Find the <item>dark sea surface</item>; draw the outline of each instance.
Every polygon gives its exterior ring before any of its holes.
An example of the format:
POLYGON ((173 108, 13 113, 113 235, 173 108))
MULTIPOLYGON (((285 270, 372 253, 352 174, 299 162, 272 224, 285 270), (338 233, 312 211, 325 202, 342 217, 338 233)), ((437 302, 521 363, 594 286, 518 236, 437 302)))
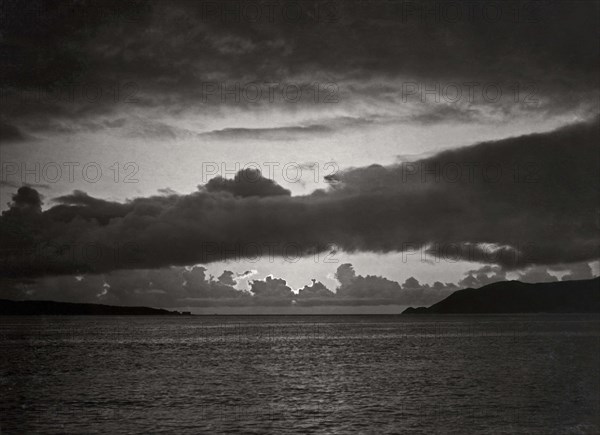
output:
POLYGON ((175 317, 0 317, 0 426, 2 434, 25 433, 263 433, 284 434, 297 433, 534 434, 600 434, 600 317, 590 315, 477 316, 231 316, 175 317))

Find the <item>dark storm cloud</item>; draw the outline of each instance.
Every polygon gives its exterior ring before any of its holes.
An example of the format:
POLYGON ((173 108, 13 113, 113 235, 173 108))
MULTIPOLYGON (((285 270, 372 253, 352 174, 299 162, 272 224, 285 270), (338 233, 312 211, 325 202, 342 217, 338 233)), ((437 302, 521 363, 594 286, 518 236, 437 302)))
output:
POLYGON ((396 298, 400 295, 401 287, 398 283, 379 276, 357 276, 354 271, 351 264, 343 264, 337 270, 336 277, 341 284, 338 288, 336 295, 343 297, 354 298, 396 298))
MULTIPOLYGON (((531 266, 517 272, 518 280, 531 283, 556 281, 559 279, 549 272, 563 272, 562 280, 579 280, 590 279, 594 277, 592 269, 587 262, 570 264, 556 264, 549 267, 545 266, 531 266)), ((507 270, 495 265, 485 265, 478 269, 471 270, 466 273, 464 278, 458 281, 457 285, 461 288, 478 288, 496 282, 507 280, 507 270)))
POLYGON ((473 109, 464 109, 456 106, 448 105, 438 105, 422 113, 411 115, 410 120, 414 121, 420 124, 427 125, 433 124, 447 120, 458 121, 467 123, 472 122, 484 117, 479 112, 473 109))
POLYGON ((310 285, 306 285, 298 291, 298 298, 330 298, 336 295, 330 290, 322 283, 314 279, 310 285))
POLYGON ((55 221, 69 222, 78 217, 88 220, 94 219, 101 224, 105 224, 114 218, 123 217, 129 213, 132 209, 130 205, 107 201, 91 197, 83 191, 76 190, 71 194, 58 197, 52 201, 60 204, 47 211, 48 216, 55 221))
MULTIPOLYGON (((535 85, 545 111, 563 111, 585 103, 594 108, 598 89, 597 2, 580 1, 460 2, 423 1, 377 2, 349 1, 303 2, 270 2, 140 1, 63 1, 55 3, 10 0, 3 2, 0 76, 6 117, 24 124, 51 125, 54 118, 73 119, 116 110, 132 96, 139 107, 160 107, 172 111, 201 106, 206 96, 206 82, 222 84, 279 82, 303 86, 315 82, 347 84, 345 91, 356 96, 384 101, 390 96, 390 89, 372 84, 383 78, 395 78, 418 83, 467 82, 535 85), (89 86, 100 87, 104 97, 89 105, 89 86), (60 92, 75 90, 76 104, 52 96, 60 92), (42 102, 29 94, 41 89, 45 96, 42 102), (249 9, 260 12, 256 19, 247 15, 249 9), (115 94, 111 85, 116 83, 122 92, 115 94)), ((424 123, 466 114, 439 111, 421 118, 424 123)))
POLYGON ((316 125, 267 128, 228 128, 204 133, 197 135, 200 137, 211 137, 221 139, 241 139, 268 140, 288 140, 297 136, 303 136, 327 133, 331 132, 332 128, 325 125, 314 124, 316 125))
POLYGON ((409 251, 436 241, 427 251, 433 258, 479 261, 500 264, 511 269, 520 265, 582 261, 598 257, 598 224, 596 219, 598 187, 598 118, 591 122, 567 127, 550 133, 531 135, 486 143, 441 153, 433 157, 389 169, 376 165, 339 174, 333 188, 345 193, 352 192, 363 197, 370 193, 372 198, 366 201, 364 210, 369 210, 368 218, 379 217, 389 230, 364 241, 367 246, 373 243, 382 248, 395 239, 414 242, 414 246, 405 246, 409 251), (385 216, 373 205, 377 194, 388 200, 385 216))
POLYGON ((335 303, 343 302, 348 305, 378 304, 389 305, 387 304, 406 305, 422 304, 429 305, 442 299, 458 287, 453 284, 444 284, 438 281, 432 286, 420 283, 416 278, 410 277, 402 284, 384 277, 371 275, 363 276, 356 274, 351 264, 347 263, 338 266, 335 276, 340 283, 335 294, 335 303))
MULTIPOLYGON (((71 275, 51 276, 30 280, 0 279, 2 297, 16 300, 39 299, 86 303, 105 303, 119 305, 141 305, 161 307, 200 307, 307 306, 314 306, 431 305, 443 299, 456 290, 462 288, 478 288, 494 282, 506 280, 506 273, 498 266, 487 265, 467 272, 459 284, 436 282, 431 285, 421 283, 414 277, 407 278, 403 284, 381 277, 369 275, 361 276, 355 273, 352 265, 347 263, 337 267, 336 276, 340 284, 334 293, 322 283, 314 279, 294 294, 285 279, 268 276, 264 279, 251 281, 252 292, 235 288, 238 283, 232 271, 224 270, 218 278, 208 276, 204 267, 173 267, 149 270, 122 270, 100 275, 71 275)), ((569 271, 561 279, 588 279, 594 277, 588 263, 552 266, 552 270, 569 271)), ((517 279, 527 282, 545 282, 558 280, 543 266, 533 266, 519 273, 517 279)), ((249 271, 245 275, 253 274, 249 271)))
POLYGON ((267 276, 264 280, 253 280, 250 284, 253 295, 259 298, 288 299, 290 299, 294 297, 292 290, 287 284, 286 280, 279 278, 275 278, 271 276, 267 276))
POLYGON ((42 208, 42 196, 37 191, 37 190, 29 186, 21 186, 18 190, 16 194, 12 195, 12 202, 9 204, 11 209, 4 213, 8 216, 15 215, 31 216, 40 215, 42 208))
POLYGON ((506 280, 506 272, 503 268, 499 266, 486 265, 478 269, 468 271, 465 277, 458 282, 458 286, 465 288, 477 288, 494 282, 506 280))
POLYGON ((251 294, 234 288, 235 282, 229 279, 233 273, 225 270, 218 279, 206 275, 206 268, 198 266, 191 268, 174 267, 150 270, 125 270, 115 271, 105 274, 77 276, 69 275, 45 277, 31 282, 22 282, 11 280, 0 281, 3 297, 10 297, 14 299, 48 299, 69 302, 114 304, 119 305, 141 305, 172 307, 180 306, 195 301, 191 304, 204 305, 220 300, 222 304, 240 305, 252 303, 242 301, 250 298, 251 294))
POLYGON ((60 273, 102 272, 115 269, 146 268, 203 263, 221 260, 281 256, 288 259, 328 250, 332 243, 348 252, 404 252, 406 257, 452 262, 462 260, 496 264, 508 270, 534 265, 548 265, 590 261, 599 257, 598 207, 598 120, 563 127, 553 132, 511 138, 448 151, 418 161, 387 167, 376 165, 344 171, 330 178, 330 188, 305 196, 290 196, 288 191, 256 173, 239 172, 238 181, 216 178, 189 195, 159 195, 118 203, 91 197, 80 191, 56 199, 59 204, 41 212, 41 199, 35 189, 22 186, 14 196, 11 208, 3 213, 0 223, 3 243, 2 276, 27 277, 60 273))
POLYGON ((230 193, 236 197, 250 197, 255 196, 259 197, 276 196, 284 195, 289 197, 292 193, 279 185, 273 180, 263 177, 261 171, 257 169, 248 168, 238 172, 233 179, 228 179, 218 176, 212 179, 205 185, 204 189, 208 192, 214 193, 217 192, 226 192, 230 193))
POLYGON ((537 283, 538 282, 547 282, 558 281, 558 278, 549 273, 548 268, 541 266, 533 266, 526 269, 526 270, 519 274, 519 280, 523 282, 537 283))
MULTIPOLYGON (((183 277, 185 281, 184 286, 187 292, 187 297, 198 298, 234 298, 243 296, 244 293, 234 288, 236 282, 232 279, 233 272, 229 271, 225 271, 216 279, 211 276, 206 278, 206 269, 200 266, 196 266, 190 270, 183 271, 183 277)), ((164 287, 165 291, 169 291, 168 285, 164 287)))
MULTIPOLYGON (((195 134, 196 138, 211 138, 223 140, 233 140, 246 139, 255 140, 294 141, 315 136, 325 136, 338 131, 361 128, 367 125, 392 123, 399 118, 384 117, 380 116, 371 116, 369 117, 336 117, 326 120, 322 123, 305 125, 264 128, 228 128, 195 134)), ((414 119, 421 123, 421 120, 411 116, 410 119, 414 119)))
MULTIPOLYGON (((208 276, 204 267, 196 266, 192 268, 176 267, 148 270, 121 270, 99 275, 66 275, 45 277, 30 281, 0 279, 2 297, 14 299, 47 299, 69 302, 92 303, 103 303, 119 305, 142 305, 168 307, 195 306, 227 306, 231 307, 248 306, 325 306, 338 305, 342 306, 432 304, 442 299, 457 288, 439 283, 433 286, 422 285, 412 277, 408 279, 402 289, 399 284, 381 277, 369 276, 355 276, 350 284, 341 284, 335 293, 315 279, 294 293, 285 279, 268 276, 261 280, 250 281, 250 291, 237 290, 233 272, 226 270, 217 278, 208 276), (393 287, 394 292, 389 292, 387 287, 393 287), (358 288, 364 284, 365 288, 358 288)), ((342 276, 345 269, 353 269, 349 263, 339 266, 337 275, 342 276)))
POLYGON ((0 146, 3 144, 26 141, 27 137, 19 128, 13 125, 8 124, 0 120, 0 146))
POLYGON ((562 276, 561 280, 565 281, 566 280, 574 280, 589 279, 593 278, 592 270, 589 264, 585 263, 578 263, 580 264, 573 265, 567 269, 568 273, 566 275, 562 276))

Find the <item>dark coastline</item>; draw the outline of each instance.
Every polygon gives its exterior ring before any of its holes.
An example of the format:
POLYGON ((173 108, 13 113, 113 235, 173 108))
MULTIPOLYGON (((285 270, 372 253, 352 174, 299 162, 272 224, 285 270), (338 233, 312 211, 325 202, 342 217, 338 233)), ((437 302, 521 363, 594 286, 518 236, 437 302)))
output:
POLYGON ((149 315, 153 316, 158 315, 174 316, 185 315, 191 315, 186 312, 172 311, 147 307, 135 307, 115 306, 96 304, 72 303, 49 301, 15 301, 0 299, 0 315, 149 315))
MULTIPOLYGON (((441 301, 428 307, 407 308, 402 314, 425 314, 429 315, 452 314, 489 314, 554 313, 566 314, 571 313, 600 313, 600 277, 588 280, 568 281, 530 284, 517 281, 506 281, 494 283, 477 289, 469 288, 457 291, 441 301)), ((47 301, 16 301, 0 299, 0 315, 114 315, 187 316, 192 314, 187 311, 170 311, 165 309, 145 307, 114 306, 100 304, 47 301)), ((300 316, 308 314, 294 314, 300 316)))
POLYGON ((507 281, 494 283, 477 289, 470 288, 456 291, 443 300, 429 307, 408 308, 402 314, 505 314, 528 313, 600 313, 600 278, 593 279, 530 284, 517 281, 507 281))

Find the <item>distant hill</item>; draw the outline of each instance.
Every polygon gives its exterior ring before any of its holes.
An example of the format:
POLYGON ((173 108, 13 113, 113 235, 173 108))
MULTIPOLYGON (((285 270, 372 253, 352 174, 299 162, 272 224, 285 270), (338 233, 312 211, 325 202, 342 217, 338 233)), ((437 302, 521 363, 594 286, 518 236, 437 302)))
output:
POLYGON ((185 312, 171 311, 146 307, 130 307, 95 304, 72 303, 48 301, 15 301, 0 299, 0 315, 184 315, 189 313, 185 312))
POLYGON ((600 313, 600 278, 586 280, 566 281, 530 284, 517 281, 507 281, 494 283, 477 289, 469 288, 457 291, 441 301, 429 307, 408 308, 402 314, 467 314, 492 313, 600 313))

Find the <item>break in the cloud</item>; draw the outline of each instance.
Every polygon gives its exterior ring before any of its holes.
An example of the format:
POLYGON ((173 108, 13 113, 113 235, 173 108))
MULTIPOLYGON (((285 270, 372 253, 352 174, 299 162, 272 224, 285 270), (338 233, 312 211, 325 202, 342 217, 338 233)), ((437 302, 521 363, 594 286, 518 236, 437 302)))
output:
POLYGON ((225 270, 218 278, 208 276, 203 266, 185 267, 174 267, 151 270, 121 270, 99 275, 45 277, 31 282, 13 283, 4 289, 3 295, 17 299, 49 299, 72 302, 103 303, 122 305, 137 305, 141 304, 166 307, 238 306, 271 306, 392 305, 430 304, 440 300, 457 288, 451 285, 436 286, 422 285, 414 278, 407 279, 404 285, 380 277, 356 275, 351 264, 343 264, 336 269, 340 285, 333 291, 313 278, 311 284, 294 291, 283 278, 277 278, 269 275, 264 278, 250 281, 250 290, 241 290, 236 287, 238 283, 232 271, 225 270), (383 288, 376 284, 384 284, 383 288))
MULTIPOLYGON (((321 282, 313 278, 311 283, 294 291, 285 279, 268 275, 263 279, 251 280, 249 290, 239 289, 239 281, 248 275, 238 276, 226 269, 216 278, 207 274, 206 268, 201 266, 187 267, 173 267, 150 270, 120 270, 105 274, 77 276, 67 275, 46 277, 34 280, 17 282, 0 281, 3 286, 2 297, 17 299, 49 299, 68 302, 91 303, 103 303, 121 305, 145 305, 161 307, 188 307, 192 308, 211 307, 317 307, 384 306, 418 306, 435 304, 459 288, 475 288, 506 279, 506 274, 497 266, 484 266, 480 269, 469 271, 458 284, 436 282, 431 285, 420 283, 415 277, 409 277, 401 284, 383 277, 370 275, 365 276, 357 275, 352 264, 346 263, 338 266, 335 274, 339 285, 331 290, 321 282)), ((556 277, 548 274, 548 269, 538 266, 520 273, 518 278, 524 282, 557 281, 556 277)), ((567 279, 587 279, 593 276, 587 263, 560 266, 563 271, 570 271, 567 279)))
POLYGON ((0 219, 0 230, 3 243, 1 272, 4 277, 24 278, 55 274, 99 273, 117 269, 138 269, 204 263, 226 259, 272 256, 295 257, 326 250, 333 244, 347 252, 406 252, 409 256, 422 249, 435 259, 472 261, 500 266, 507 270, 596 260, 599 256, 597 185, 593 182, 600 171, 597 149, 598 139, 597 119, 562 128, 552 132, 505 139, 444 152, 415 162, 388 167, 373 166, 348 170, 329 177, 330 187, 304 196, 295 196, 254 170, 241 171, 235 180, 214 179, 189 195, 173 194, 134 199, 123 204, 91 197, 80 191, 55 199, 58 204, 43 211, 40 194, 31 187, 21 187, 0 219))

